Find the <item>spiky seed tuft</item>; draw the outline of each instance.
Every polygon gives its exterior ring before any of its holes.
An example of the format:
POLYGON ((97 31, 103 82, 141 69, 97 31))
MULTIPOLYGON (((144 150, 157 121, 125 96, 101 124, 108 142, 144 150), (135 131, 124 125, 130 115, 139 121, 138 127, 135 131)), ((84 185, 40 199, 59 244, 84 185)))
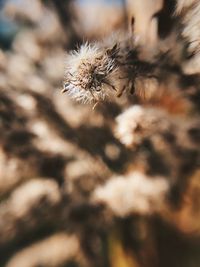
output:
POLYGON ((86 43, 80 47, 79 51, 75 51, 68 55, 66 65, 64 85, 63 92, 67 92, 69 96, 70 96, 77 101, 85 103, 98 102, 105 99, 109 93, 110 90, 115 90, 113 82, 113 76, 117 69, 117 63, 116 59, 117 55, 117 45, 110 49, 105 49, 100 47, 96 44, 90 44, 86 43))

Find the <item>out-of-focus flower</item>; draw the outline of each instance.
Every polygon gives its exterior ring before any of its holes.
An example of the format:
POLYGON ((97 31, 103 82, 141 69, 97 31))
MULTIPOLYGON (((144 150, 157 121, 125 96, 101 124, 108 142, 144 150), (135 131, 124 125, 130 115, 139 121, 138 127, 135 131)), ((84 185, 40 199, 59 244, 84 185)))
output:
POLYGON ((200 72, 200 66, 199 62, 200 54, 200 34, 199 30, 200 18, 199 14, 200 10, 200 2, 197 0, 177 0, 176 13, 180 16, 180 20, 182 25, 181 31, 180 32, 182 37, 185 41, 186 43, 187 59, 183 65, 183 69, 185 73, 191 75, 191 74, 195 74, 200 72))
POLYGON ((135 105, 127 110, 123 113, 117 117, 117 120, 116 135, 120 140, 121 142, 127 146, 132 146, 137 145, 142 141, 145 136, 147 137, 160 130, 165 130, 169 129, 169 123, 167 119, 166 120, 167 115, 164 111, 155 109, 153 108, 145 108, 141 106, 137 105, 135 105))
POLYGON ((104 185, 97 188, 94 193, 94 197, 96 202, 104 203, 113 211, 115 215, 120 216, 126 216, 132 213, 146 214, 150 214, 160 209, 162 205, 167 192, 169 188, 167 181, 161 177, 149 177, 141 173, 137 172, 133 172, 126 176, 114 177, 110 180, 104 185))

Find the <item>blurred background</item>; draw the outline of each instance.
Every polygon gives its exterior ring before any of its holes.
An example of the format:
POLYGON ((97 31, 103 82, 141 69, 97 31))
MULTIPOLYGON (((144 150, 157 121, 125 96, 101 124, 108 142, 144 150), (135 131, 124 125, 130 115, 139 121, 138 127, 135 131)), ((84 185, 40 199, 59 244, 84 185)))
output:
MULTIPOLYGON (((135 100, 122 98, 99 106, 93 111, 91 105, 84 105, 73 101, 61 93, 67 51, 75 48, 83 42, 97 40, 110 35, 116 30, 128 28, 125 1, 115 0, 106 1, 78 0, 0 0, 0 7, 0 267, 75 267, 87 266, 96 267, 133 267, 137 266, 156 267, 196 267, 200 266, 200 213, 194 213, 187 207, 179 212, 165 213, 164 217, 157 215, 153 216, 133 214, 124 217, 117 216, 101 205, 94 205, 91 201, 91 193, 113 175, 121 175, 134 156, 114 136, 114 118, 135 100)), ((199 171, 194 178, 195 183, 199 178, 199 171)), ((172 4, 168 4, 165 16, 170 9, 172 4)), ((193 186, 187 194, 193 195, 193 186)), ((168 30, 167 26, 163 28, 163 34, 168 30)), ((199 184, 195 189, 199 193, 200 189, 199 184)), ((197 197, 196 206, 200 205, 197 197)))

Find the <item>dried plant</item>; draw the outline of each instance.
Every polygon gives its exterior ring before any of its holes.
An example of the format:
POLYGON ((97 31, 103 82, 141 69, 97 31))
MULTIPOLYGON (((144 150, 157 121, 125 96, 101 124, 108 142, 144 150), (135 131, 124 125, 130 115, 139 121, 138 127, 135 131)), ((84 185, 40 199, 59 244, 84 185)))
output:
POLYGON ((65 75, 64 88, 63 92, 68 92, 68 94, 78 101, 85 103, 94 101, 97 102, 105 99, 108 94, 109 89, 115 90, 114 81, 115 76, 116 78, 117 64, 117 59, 116 61, 117 53, 117 47, 115 46, 111 49, 102 49, 96 44, 91 45, 86 43, 86 44, 82 46, 78 52, 73 52, 67 59, 67 65, 65 75))
MULTIPOLYGON (((88 4, 84 6, 85 11, 80 15, 84 7, 79 8, 79 1, 35 1, 37 14, 32 14, 32 5, 26 5, 26 11, 19 3, 17 9, 7 5, 12 16, 26 22, 26 29, 19 32, 14 40, 10 51, 0 50, 0 242, 0 266, 18 267, 56 267, 61 266, 72 267, 191 267, 200 265, 200 196, 200 141, 199 103, 200 95, 199 40, 199 1, 125 0, 128 22, 127 28, 124 28, 123 7, 106 6, 103 2, 87 10, 88 4), (93 27, 87 24, 88 20, 80 21, 90 14, 90 10, 96 10, 98 23, 93 27), (68 5, 76 5, 78 20, 68 5), (59 91, 65 67, 63 89, 64 95, 59 91), (170 30, 163 29, 163 20, 167 25, 170 18, 170 30), (66 51, 66 47, 78 47, 74 51, 66 51), (107 28, 109 14, 114 17, 107 28), (92 111, 90 103, 97 107, 92 111), (87 42, 79 41, 86 38, 87 42)), ((91 1, 93 5, 99 1, 91 1)))

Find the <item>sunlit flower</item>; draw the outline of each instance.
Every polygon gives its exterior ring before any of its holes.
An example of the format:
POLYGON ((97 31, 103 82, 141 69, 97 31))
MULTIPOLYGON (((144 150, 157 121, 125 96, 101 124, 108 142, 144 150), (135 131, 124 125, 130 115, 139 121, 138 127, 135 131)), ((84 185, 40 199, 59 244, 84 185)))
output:
POLYGON ((77 51, 72 52, 67 58, 66 66, 65 75, 64 87, 63 92, 67 92, 69 96, 76 100, 84 103, 97 102, 105 99, 108 94, 109 94, 109 90, 115 90, 113 83, 113 77, 117 69, 116 55, 117 51, 117 47, 115 46, 111 49, 107 49, 101 48, 96 44, 90 44, 86 43, 77 51))

